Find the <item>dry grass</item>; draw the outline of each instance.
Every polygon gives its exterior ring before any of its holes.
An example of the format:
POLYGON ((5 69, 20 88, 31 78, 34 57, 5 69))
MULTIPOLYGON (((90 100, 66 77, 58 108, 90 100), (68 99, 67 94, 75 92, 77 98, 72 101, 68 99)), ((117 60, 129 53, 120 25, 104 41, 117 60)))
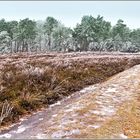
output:
POLYGON ((65 54, 61 53, 59 54, 56 53, 52 54, 40 54, 36 55, 18 54, 10 56, 1 56, 0 59, 0 101, 1 103, 6 100, 13 105, 12 115, 4 120, 3 125, 9 122, 14 122, 18 120, 20 116, 31 112, 41 107, 44 107, 55 102, 70 94, 75 91, 79 90, 88 85, 97 83, 101 82, 105 80, 111 76, 120 72, 136 64, 140 64, 140 57, 137 55, 114 55, 116 56, 108 55, 99 55, 91 53, 79 53, 65 54))
MULTIPOLYGON (((83 137, 90 138, 121 138, 120 135, 121 134, 123 134, 129 138, 140 138, 140 98, 138 98, 130 102, 130 101, 125 103, 120 107, 115 116, 110 119, 104 124, 100 128, 93 130, 95 129, 86 129, 85 134, 83 131, 82 134, 84 134, 83 137)), ((80 137, 82 137, 81 134, 80 137)))

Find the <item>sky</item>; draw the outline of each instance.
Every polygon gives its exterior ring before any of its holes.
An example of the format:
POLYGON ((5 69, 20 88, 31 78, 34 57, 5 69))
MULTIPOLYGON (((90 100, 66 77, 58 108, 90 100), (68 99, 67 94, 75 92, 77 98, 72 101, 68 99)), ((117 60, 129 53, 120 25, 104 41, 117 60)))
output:
POLYGON ((129 28, 133 29, 136 28, 140 28, 140 1, 0 1, 0 19, 4 17, 7 21, 14 20, 18 20, 23 19, 28 17, 28 18, 36 20, 45 20, 47 16, 51 16, 57 19, 67 26, 73 28, 78 22, 79 24, 83 15, 91 15, 96 18, 98 14, 99 15, 103 16, 105 20, 109 21, 114 25, 115 25, 118 19, 123 19, 125 24, 127 24, 129 28))

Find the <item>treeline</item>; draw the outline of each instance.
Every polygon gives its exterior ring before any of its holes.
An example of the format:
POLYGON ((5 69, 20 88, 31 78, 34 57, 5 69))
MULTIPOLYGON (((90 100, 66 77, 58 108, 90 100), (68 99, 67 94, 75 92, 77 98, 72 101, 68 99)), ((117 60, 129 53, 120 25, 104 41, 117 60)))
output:
POLYGON ((0 52, 3 53, 29 52, 35 52, 56 51, 61 51, 65 52, 74 51, 108 51, 131 52, 140 52, 140 29, 136 29, 130 30, 124 22, 123 20, 119 19, 115 26, 111 26, 110 22, 104 20, 103 16, 97 16, 96 18, 92 16, 82 16, 81 23, 77 24, 75 28, 73 29, 66 27, 56 19, 52 17, 47 17, 45 21, 34 21, 27 18, 19 21, 10 21, 8 22, 3 19, 0 20, 0 52))

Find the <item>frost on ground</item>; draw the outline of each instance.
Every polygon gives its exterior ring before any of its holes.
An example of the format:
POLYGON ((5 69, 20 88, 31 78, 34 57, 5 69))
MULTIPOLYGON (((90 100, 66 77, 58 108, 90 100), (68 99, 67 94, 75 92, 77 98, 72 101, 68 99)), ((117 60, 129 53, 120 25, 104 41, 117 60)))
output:
POLYGON ((41 121, 44 119, 42 118, 38 119, 41 121))
MULTIPOLYGON (((25 134, 29 138, 38 138, 42 139, 47 138, 101 138, 101 135, 107 135, 98 130, 104 127, 107 122, 114 116, 117 115, 117 110, 121 107, 123 103, 128 102, 134 100, 139 91, 138 87, 140 84, 140 75, 139 77, 140 69, 140 64, 129 69, 114 76, 107 81, 103 83, 97 85, 95 89, 95 86, 86 88, 79 92, 86 94, 80 94, 80 96, 76 96, 74 95, 49 107, 49 108, 44 111, 47 115, 43 116, 43 121, 41 116, 39 120, 38 118, 39 123, 35 126, 30 126, 30 130, 32 130, 32 134, 27 131, 23 131, 26 129, 22 126, 18 127, 18 132, 20 132, 20 136, 17 138, 24 138, 25 134), (99 131, 100 135, 97 133, 99 131), (49 112, 48 115, 47 110, 49 112)), ((120 138, 124 139, 129 138, 121 129, 120 132, 115 132, 107 137, 120 138)), ((1 137, 3 136, 11 138, 15 138, 16 137, 9 132, 9 133, 1 135, 1 137)), ((102 130, 106 132, 104 133, 109 133, 106 128, 102 130)))
POLYGON ((36 136, 33 136, 33 138, 38 139, 46 139, 47 138, 45 134, 39 134, 41 133, 37 134, 36 136))
POLYGON ((49 106, 51 107, 55 107, 53 106, 61 105, 61 102, 59 101, 51 105, 49 106))
POLYGON ((119 138, 125 139, 129 138, 125 135, 123 134, 118 135, 121 137, 119 138))
MULTIPOLYGON (((105 122, 109 120, 111 117, 115 115, 118 109, 121 105, 123 103, 126 101, 133 100, 133 96, 134 98, 136 94, 136 87, 140 84, 140 80, 138 76, 140 69, 140 65, 138 65, 115 76, 111 78, 107 81, 97 86, 96 88, 91 86, 83 89, 79 92, 83 93, 87 93, 85 94, 81 94, 81 96, 73 100, 72 104, 67 104, 63 106, 63 102, 58 104, 63 107, 60 111, 59 109, 56 114, 52 115, 52 117, 51 121, 47 121, 49 122, 49 124, 45 123, 46 124, 40 124, 40 127, 42 127, 45 134, 51 138, 78 138, 83 137, 82 133, 84 135, 85 133, 84 138, 91 138, 89 134, 88 133, 97 129, 98 129, 103 126, 105 122), (132 76, 126 76, 130 74, 132 72, 132 76), (133 80, 135 80, 138 82, 133 82, 133 80), (127 84, 126 86, 126 82, 127 80, 127 84)), ((118 135, 122 138, 126 138, 128 137, 123 134, 118 135)))
POLYGON ((17 133, 21 133, 26 130, 26 127, 22 126, 20 126, 16 132, 17 133))
POLYGON ((63 138, 64 136, 68 136, 74 134, 80 134, 80 130, 78 129, 72 129, 74 130, 63 132, 65 131, 60 130, 55 132, 51 135, 51 138, 63 138))
POLYGON ((100 127, 100 125, 89 125, 87 126, 95 129, 96 129, 100 127))
POLYGON ((3 138, 7 138, 5 139, 11 138, 12 135, 7 133, 6 134, 0 135, 1 140, 3 138))

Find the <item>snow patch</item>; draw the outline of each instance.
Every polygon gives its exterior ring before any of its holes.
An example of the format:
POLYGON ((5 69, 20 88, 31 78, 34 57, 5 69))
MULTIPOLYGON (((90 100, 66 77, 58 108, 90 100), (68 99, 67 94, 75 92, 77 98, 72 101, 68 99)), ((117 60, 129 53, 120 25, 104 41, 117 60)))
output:
POLYGON ((11 134, 7 133, 6 134, 0 135, 0 138, 11 138, 11 134))
POLYGON ((81 93, 86 93, 93 92, 94 89, 96 89, 96 87, 92 85, 92 86, 87 87, 79 91, 81 93))
POLYGON ((45 118, 39 118, 40 121, 44 119, 45 118))
POLYGON ((78 129, 75 129, 71 130, 69 133, 68 131, 68 135, 76 134, 80 134, 80 130, 78 129))
POLYGON ((56 117, 57 115, 58 114, 54 114, 53 116, 52 114, 52 117, 56 117))
POLYGON ((37 114, 38 113, 34 112, 33 115, 37 114))
POLYGON ((109 107, 103 107, 99 110, 89 110, 89 112, 97 115, 104 115, 102 116, 106 115, 104 116, 109 116, 113 114, 115 111, 115 109, 111 106, 107 106, 109 107))
POLYGON ((101 112, 96 110, 89 110, 89 112, 94 114, 99 115, 101 114, 101 112))
POLYGON ((110 87, 105 91, 108 92, 116 92, 116 88, 112 88, 110 87))
POLYGON ((40 139, 46 139, 48 137, 44 134, 37 134, 35 137, 35 138, 40 139))
POLYGON ((61 105, 61 102, 59 101, 54 104, 50 105, 50 107, 53 107, 57 105, 61 105))
POLYGON ((114 107, 112 106, 108 106, 106 107, 102 107, 101 112, 112 113, 116 112, 115 111, 114 107))
POLYGON ((60 138, 65 135, 65 132, 61 130, 55 132, 50 136, 53 138, 60 138))
POLYGON ((122 134, 118 135, 122 138, 127 139, 128 137, 126 135, 122 134))
POLYGON ((28 120, 27 119, 27 118, 21 118, 20 121, 28 120))
POLYGON ((68 136, 74 134, 80 134, 80 130, 78 129, 74 129, 70 131, 65 131, 65 132, 61 130, 55 132, 50 136, 53 138, 62 138, 64 136, 68 136))
POLYGON ((25 125, 20 125, 22 126, 19 126, 16 132, 17 133, 21 133, 25 131, 27 127, 23 126, 25 125))
POLYGON ((87 127, 95 128, 96 129, 100 127, 100 125, 90 125, 87 127))
POLYGON ((71 96, 68 96, 67 99, 71 98, 71 96))
POLYGON ((68 109, 66 109, 65 112, 69 112, 79 110, 77 109, 82 109, 83 107, 83 105, 78 102, 77 103, 72 105, 67 106, 65 106, 70 108, 68 109))

